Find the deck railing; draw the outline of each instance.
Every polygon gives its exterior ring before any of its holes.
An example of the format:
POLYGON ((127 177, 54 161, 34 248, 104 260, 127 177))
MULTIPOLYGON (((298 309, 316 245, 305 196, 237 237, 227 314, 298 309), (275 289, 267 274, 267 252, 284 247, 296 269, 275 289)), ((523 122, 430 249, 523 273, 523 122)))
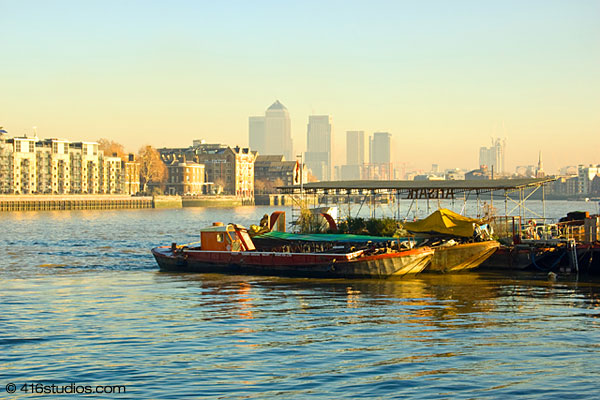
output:
POLYGON ((490 222, 495 237, 502 239, 514 238, 517 236, 522 239, 543 240, 552 240, 556 239, 565 240, 574 240, 578 242, 586 241, 586 230, 584 224, 575 224, 572 222, 546 223, 539 223, 534 220, 529 220, 523 223, 520 216, 493 216, 490 222))

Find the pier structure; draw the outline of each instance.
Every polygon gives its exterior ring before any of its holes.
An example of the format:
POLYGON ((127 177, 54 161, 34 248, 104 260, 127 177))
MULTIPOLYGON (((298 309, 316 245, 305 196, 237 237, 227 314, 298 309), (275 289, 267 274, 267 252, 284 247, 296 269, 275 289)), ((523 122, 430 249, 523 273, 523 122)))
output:
MULTIPOLYGON (((504 215, 511 215, 518 210, 518 216, 522 219, 528 216, 533 218, 546 219, 544 186, 556 179, 554 177, 540 178, 506 179, 490 180, 450 180, 438 181, 368 180, 315 182, 279 187, 281 193, 294 196, 293 204, 297 208, 304 207, 309 204, 313 207, 332 206, 340 203, 349 205, 353 200, 360 204, 357 214, 362 210, 363 206, 369 206, 371 217, 376 217, 377 203, 392 203, 395 210, 394 217, 398 220, 406 219, 412 208, 417 206, 419 201, 424 201, 427 206, 427 212, 431 212, 431 205, 442 200, 462 201, 477 200, 477 214, 483 210, 483 206, 480 202, 489 200, 492 207, 494 203, 494 197, 500 195, 504 200, 504 215), (544 210, 541 215, 527 207, 527 202, 536 191, 540 191, 544 210), (411 200, 410 205, 403 219, 400 200, 411 200)), ((352 216, 348 205, 348 216, 352 216)))

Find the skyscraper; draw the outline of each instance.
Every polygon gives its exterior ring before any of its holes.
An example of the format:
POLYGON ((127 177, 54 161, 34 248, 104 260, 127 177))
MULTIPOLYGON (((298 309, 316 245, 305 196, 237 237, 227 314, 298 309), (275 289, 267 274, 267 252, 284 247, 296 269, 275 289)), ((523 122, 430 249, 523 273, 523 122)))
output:
POLYGON ((364 131, 347 131, 346 134, 346 165, 360 165, 364 164, 365 160, 365 144, 364 131))
POLYGON ((309 122, 307 126, 307 150, 305 154, 305 161, 307 166, 318 180, 331 180, 331 143, 332 123, 331 116, 325 115, 314 115, 309 117, 309 122))
POLYGON ((370 169, 368 174, 371 179, 375 179, 388 180, 392 178, 391 151, 391 134, 387 132, 375 132, 369 141, 370 169))
POLYGON ((281 154, 288 160, 294 159, 290 120, 289 114, 287 108, 277 100, 266 111, 264 116, 249 117, 249 138, 250 148, 264 155, 276 155, 281 154))
POLYGON ((506 140, 502 140, 498 138, 494 140, 492 137, 492 147, 480 147, 479 164, 481 166, 486 165, 490 171, 493 171, 493 174, 502 174, 506 172, 505 167, 505 150, 506 140))
POLYGON ((359 180, 364 178, 365 164, 365 140, 364 131, 346 131, 346 164, 341 167, 341 179, 346 180, 359 180))
POLYGON ((371 138, 369 143, 370 157, 370 164, 386 164, 391 162, 391 134, 387 132, 375 132, 371 138))
POLYGON ((250 116, 249 119, 249 145, 250 149, 255 150, 262 154, 266 150, 265 129, 265 116, 250 116))

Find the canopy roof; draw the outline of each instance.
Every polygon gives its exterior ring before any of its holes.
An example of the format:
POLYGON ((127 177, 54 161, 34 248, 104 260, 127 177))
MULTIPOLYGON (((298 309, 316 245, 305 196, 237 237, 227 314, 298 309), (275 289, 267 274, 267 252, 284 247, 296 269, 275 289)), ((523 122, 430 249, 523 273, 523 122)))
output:
POLYGON ((466 237, 473 237, 475 226, 484 223, 480 220, 466 217, 444 208, 440 208, 426 218, 418 221, 404 223, 403 226, 407 231, 418 233, 435 233, 466 237))
MULTIPOLYGON (((433 192, 437 193, 450 191, 455 192, 466 192, 473 191, 481 193, 499 190, 512 191, 530 187, 536 187, 557 180, 552 177, 542 178, 503 179, 485 180, 455 180, 421 181, 392 180, 388 181, 374 180, 338 181, 309 182, 302 185, 302 190, 308 193, 341 193, 339 192, 348 193, 366 191, 395 191, 407 193, 410 192, 432 192, 433 196, 427 196, 433 199, 437 197, 433 192)), ((299 193, 301 190, 301 185, 278 187, 284 193, 299 193)))

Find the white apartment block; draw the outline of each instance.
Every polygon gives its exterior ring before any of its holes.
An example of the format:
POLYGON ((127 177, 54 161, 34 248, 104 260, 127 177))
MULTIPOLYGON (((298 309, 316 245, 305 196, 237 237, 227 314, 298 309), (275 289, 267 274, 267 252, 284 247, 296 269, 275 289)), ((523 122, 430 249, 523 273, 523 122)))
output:
POLYGON ((57 139, 46 139, 42 140, 36 137, 23 137, 7 138, 5 134, 0 134, 0 194, 100 194, 104 193, 119 194, 133 194, 126 191, 124 162, 118 157, 106 157, 98 148, 98 142, 73 142, 57 139))
POLYGON ((600 165, 591 165, 587 166, 579 165, 578 169, 577 190, 578 194, 589 194, 591 191, 591 184, 597 174, 600 174, 600 165))

